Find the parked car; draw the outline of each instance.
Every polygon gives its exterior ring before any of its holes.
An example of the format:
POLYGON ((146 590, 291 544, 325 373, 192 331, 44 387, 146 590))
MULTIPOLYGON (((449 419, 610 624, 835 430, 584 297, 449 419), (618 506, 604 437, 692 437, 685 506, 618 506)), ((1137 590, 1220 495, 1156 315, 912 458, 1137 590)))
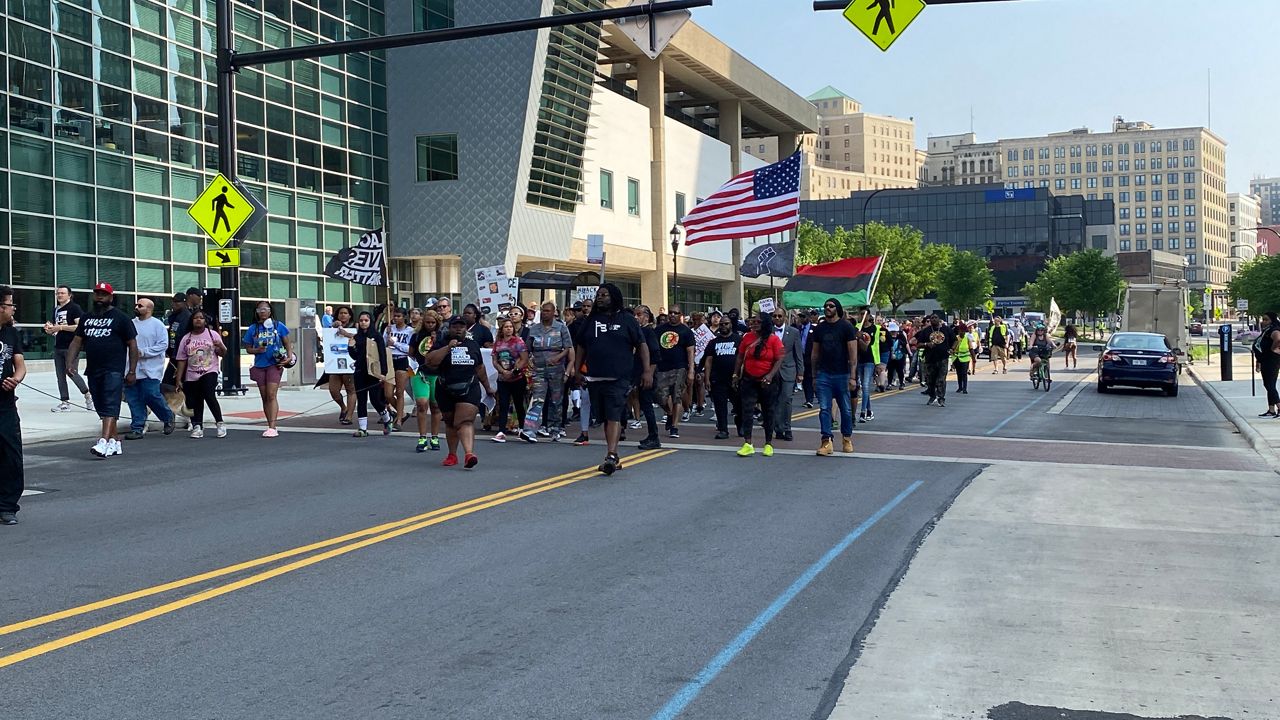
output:
POLYGON ((1143 388, 1161 388, 1170 398, 1178 395, 1179 357, 1182 352, 1171 347, 1166 337, 1155 333, 1121 332, 1113 335, 1105 345, 1093 346, 1099 353, 1097 392, 1106 393, 1114 386, 1125 386, 1143 388))
POLYGON ((1203 323, 1194 322, 1189 325, 1189 331, 1191 335, 1196 336, 1204 336, 1204 327, 1203 323))

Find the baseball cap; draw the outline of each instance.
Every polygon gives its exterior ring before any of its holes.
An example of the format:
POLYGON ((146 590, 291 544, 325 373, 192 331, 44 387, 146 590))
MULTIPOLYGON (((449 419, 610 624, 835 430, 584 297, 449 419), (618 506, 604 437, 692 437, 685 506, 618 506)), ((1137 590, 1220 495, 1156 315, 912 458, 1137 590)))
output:
POLYGON ((454 316, 449 322, 449 326, 456 325, 466 325, 467 321, 460 316, 454 316))
POLYGON ((424 307, 428 309, 434 308, 436 306, 437 302, 435 298, 428 298, 425 303, 424 307))
POLYGON ((571 309, 575 311, 582 311, 584 308, 583 302, 579 301, 575 302, 571 309))
POLYGON ((891 332, 898 331, 900 330, 900 326, 895 322, 891 322, 887 325, 886 329, 891 332))
POLYGON ((172 299, 176 302, 178 301, 185 302, 186 300, 186 295, 182 293, 175 293, 172 299))
POLYGON ((204 296, 204 292, 199 288, 195 287, 191 287, 186 290, 186 295, 196 295, 202 297, 204 296))
POLYGON ((113 287, 109 283, 103 282, 98 282, 94 287, 94 292, 103 292, 109 295, 113 295, 114 293, 113 287))

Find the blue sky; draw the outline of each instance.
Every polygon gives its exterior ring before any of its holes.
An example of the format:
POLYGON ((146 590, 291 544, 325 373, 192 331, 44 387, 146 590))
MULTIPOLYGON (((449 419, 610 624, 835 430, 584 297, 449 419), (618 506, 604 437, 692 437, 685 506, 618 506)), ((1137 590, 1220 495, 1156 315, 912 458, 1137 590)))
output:
POLYGON ((1085 126, 1096 132, 1108 130, 1115 114, 1165 127, 1207 125, 1207 73, 1212 70, 1212 130, 1228 142, 1228 192, 1247 192, 1249 179, 1258 174, 1280 176, 1280 143, 1276 143, 1280 96, 1274 81, 1280 19, 1280 0, 1027 0, 927 7, 886 54, 879 51, 837 12, 813 12, 811 0, 716 0, 714 7, 694 10, 694 20, 803 96, 829 84, 858 99, 868 112, 915 118, 919 147, 927 136, 969 131, 971 107, 979 141, 1037 135, 1085 126))

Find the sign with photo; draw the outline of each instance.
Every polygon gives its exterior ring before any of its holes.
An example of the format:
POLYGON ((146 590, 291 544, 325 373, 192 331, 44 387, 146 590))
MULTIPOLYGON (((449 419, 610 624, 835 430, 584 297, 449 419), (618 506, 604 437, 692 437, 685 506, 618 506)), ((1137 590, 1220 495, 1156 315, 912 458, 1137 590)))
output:
MULTIPOLYGON (((345 375, 354 374, 354 361, 349 354, 350 340, 338 334, 340 328, 322 328, 320 331, 323 344, 324 372, 331 375, 345 375)), ((354 330, 346 330, 353 334, 354 330)))
POLYGON ((475 271, 476 291, 476 303, 482 313, 491 314, 508 309, 516 303, 519 284, 519 278, 508 277, 505 266, 498 265, 484 268, 480 268, 475 271))

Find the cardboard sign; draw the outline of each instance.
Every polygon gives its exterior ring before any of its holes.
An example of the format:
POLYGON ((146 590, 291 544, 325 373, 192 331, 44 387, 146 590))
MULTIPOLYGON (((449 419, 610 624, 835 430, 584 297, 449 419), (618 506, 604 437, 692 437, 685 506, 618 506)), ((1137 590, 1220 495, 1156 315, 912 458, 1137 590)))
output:
POLYGON ((776 307, 775 299, 771 298, 764 298, 759 301, 759 308, 761 312, 771 313, 775 311, 776 307))
POLYGON ((599 286, 582 286, 576 288, 576 301, 579 302, 594 301, 599 289, 599 286))
POLYGON ((695 363, 701 365, 703 360, 706 348, 710 342, 714 339, 715 334, 707 325, 703 325, 694 330, 695 340, 695 363))

